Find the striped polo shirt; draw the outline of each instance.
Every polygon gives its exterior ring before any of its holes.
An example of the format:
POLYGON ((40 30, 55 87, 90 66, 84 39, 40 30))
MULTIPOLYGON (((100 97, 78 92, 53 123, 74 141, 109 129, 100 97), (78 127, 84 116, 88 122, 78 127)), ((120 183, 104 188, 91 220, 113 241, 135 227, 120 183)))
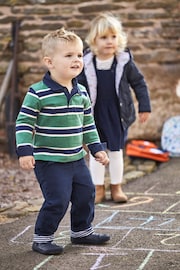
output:
POLYGON ((25 97, 16 121, 16 136, 17 152, 18 156, 34 155, 35 160, 39 160, 59 162, 69 162, 78 160, 84 157, 86 153, 82 144, 86 144, 93 155, 97 152, 103 150, 103 147, 101 143, 95 126, 94 119, 91 112, 91 105, 89 97, 84 86, 78 84, 76 79, 73 79, 73 88, 70 94, 67 89, 51 79, 49 71, 44 76, 43 80, 32 85, 29 89, 25 97))

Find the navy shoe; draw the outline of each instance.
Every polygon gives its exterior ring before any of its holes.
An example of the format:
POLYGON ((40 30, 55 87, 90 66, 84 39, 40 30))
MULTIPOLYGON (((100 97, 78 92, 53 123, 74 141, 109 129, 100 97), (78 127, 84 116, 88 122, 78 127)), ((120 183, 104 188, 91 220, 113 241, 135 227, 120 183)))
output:
POLYGON ((44 243, 39 243, 33 242, 32 249, 32 250, 45 255, 57 255, 62 253, 63 251, 63 247, 61 246, 57 246, 57 245, 50 242, 44 243))
POLYGON ((105 234, 99 234, 93 233, 89 235, 88 236, 79 238, 75 238, 71 237, 71 240, 72 244, 80 244, 95 245, 99 245, 103 244, 108 241, 110 240, 110 236, 109 236, 105 234))

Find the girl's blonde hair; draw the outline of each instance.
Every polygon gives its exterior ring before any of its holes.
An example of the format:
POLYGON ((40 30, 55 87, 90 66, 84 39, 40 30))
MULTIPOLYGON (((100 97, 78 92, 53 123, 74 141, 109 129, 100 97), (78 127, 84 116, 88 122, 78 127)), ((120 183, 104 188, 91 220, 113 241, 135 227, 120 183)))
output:
POLYGON ((112 13, 102 13, 100 14, 92 20, 90 27, 89 33, 86 38, 86 41, 90 48, 93 53, 96 53, 96 47, 95 40, 97 36, 101 36, 105 35, 110 32, 117 35, 118 39, 118 49, 117 53, 122 51, 126 48, 127 42, 127 36, 123 30, 122 25, 119 19, 115 17, 112 13))
POLYGON ((42 56, 53 56, 55 50, 59 41, 67 43, 72 42, 77 42, 77 41, 83 44, 83 43, 80 37, 73 32, 71 31, 69 31, 65 30, 62 26, 62 28, 56 30, 48 34, 43 38, 42 43, 42 56))

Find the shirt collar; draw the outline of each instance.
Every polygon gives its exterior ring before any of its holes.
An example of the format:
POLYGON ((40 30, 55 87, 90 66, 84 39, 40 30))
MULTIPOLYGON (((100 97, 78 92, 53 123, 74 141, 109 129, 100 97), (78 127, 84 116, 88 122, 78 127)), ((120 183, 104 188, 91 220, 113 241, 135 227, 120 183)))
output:
MULTIPOLYGON (((51 78, 50 73, 48 70, 47 72, 43 78, 43 82, 50 88, 51 88, 52 91, 57 92, 63 92, 67 91, 67 88, 58 83, 51 78)), ((80 93, 80 89, 78 87, 77 80, 78 79, 74 78, 72 80, 73 90, 72 88, 73 93, 80 93)))

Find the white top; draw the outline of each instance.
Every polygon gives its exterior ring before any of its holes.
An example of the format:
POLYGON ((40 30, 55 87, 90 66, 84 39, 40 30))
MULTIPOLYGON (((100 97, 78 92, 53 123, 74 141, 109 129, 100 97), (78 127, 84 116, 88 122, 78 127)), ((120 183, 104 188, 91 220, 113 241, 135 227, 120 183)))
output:
POLYGON ((114 59, 114 55, 110 58, 105 60, 101 60, 97 58, 96 59, 97 69, 102 70, 106 70, 110 69, 114 59))

